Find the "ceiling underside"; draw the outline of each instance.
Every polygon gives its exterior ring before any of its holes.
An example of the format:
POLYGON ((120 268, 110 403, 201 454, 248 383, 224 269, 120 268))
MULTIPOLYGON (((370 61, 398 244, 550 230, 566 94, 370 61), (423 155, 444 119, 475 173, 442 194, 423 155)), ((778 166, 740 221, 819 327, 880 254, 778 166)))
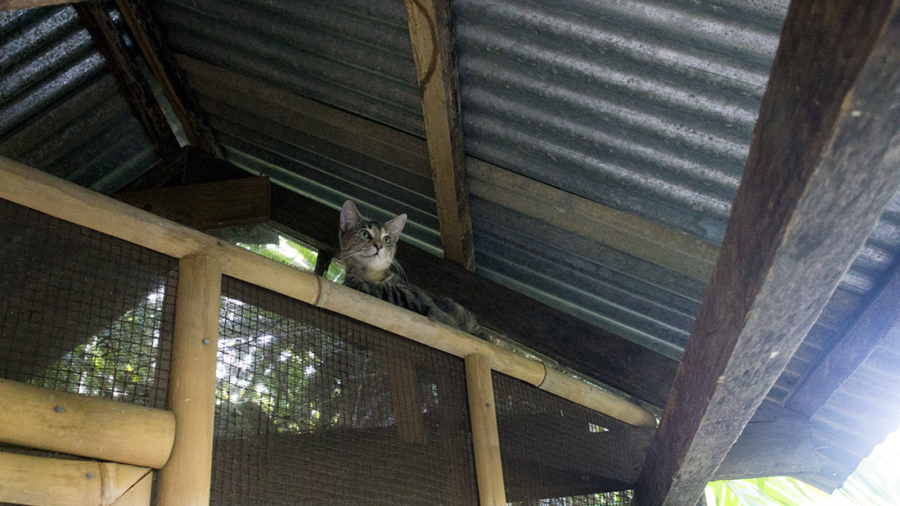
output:
MULTIPOLYGON (((506 172, 667 227, 714 251, 721 240, 742 172, 787 1, 652 1, 568 2, 563 10, 550 1, 452 1, 457 43, 467 155, 493 164, 469 172, 478 273, 545 303, 671 357, 680 357, 703 299, 714 256, 702 259, 710 270, 675 270, 616 247, 616 242, 542 219, 500 197, 506 172)), ((403 1, 340 0, 307 2, 166 0, 151 5, 229 161, 334 208, 350 197, 374 220, 406 212, 408 241, 439 256, 441 246, 413 58, 403 1), (407 162, 386 161, 325 131, 282 99, 286 96, 305 97, 402 132, 397 148, 411 152, 407 162)), ((0 13, 0 153, 102 192, 112 193, 159 160, 71 7, 0 13)), ((780 403, 846 328, 900 254, 900 199, 894 198, 821 317, 768 397, 780 403)), ((814 419, 826 456, 837 463, 818 477, 823 486, 838 484, 884 435, 856 414, 876 404, 884 388, 897 385, 891 357, 872 358, 814 419)), ((889 409, 875 419, 896 424, 889 409)))

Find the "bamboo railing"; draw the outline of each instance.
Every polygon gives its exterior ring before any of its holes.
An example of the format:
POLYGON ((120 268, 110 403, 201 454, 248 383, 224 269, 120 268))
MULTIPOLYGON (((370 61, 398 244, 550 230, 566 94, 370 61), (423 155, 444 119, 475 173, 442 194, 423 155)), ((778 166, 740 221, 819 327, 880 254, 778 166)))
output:
MULTIPOLYGON (((0 156, 0 198, 180 259, 180 276, 176 310, 179 315, 188 314, 191 318, 177 317, 169 404, 174 413, 177 429, 172 456, 161 474, 159 506, 182 504, 204 504, 208 503, 213 420, 220 275, 227 275, 321 308, 327 309, 467 360, 467 372, 471 367, 478 384, 469 388, 481 399, 492 396, 488 371, 493 370, 511 376, 566 399, 635 426, 655 426, 655 417, 633 403, 544 366, 541 362, 513 354, 488 342, 375 298, 290 267, 104 196, 6 158, 0 156)), ((495 482, 499 468, 499 454, 493 441, 497 437, 495 415, 491 406, 478 423, 488 432, 482 434, 473 421, 473 438, 483 441, 480 457, 491 468, 478 471, 477 475, 492 476, 491 484, 479 482, 479 488, 503 488, 495 482)), ((491 504, 502 500, 502 495, 494 495, 491 504)))

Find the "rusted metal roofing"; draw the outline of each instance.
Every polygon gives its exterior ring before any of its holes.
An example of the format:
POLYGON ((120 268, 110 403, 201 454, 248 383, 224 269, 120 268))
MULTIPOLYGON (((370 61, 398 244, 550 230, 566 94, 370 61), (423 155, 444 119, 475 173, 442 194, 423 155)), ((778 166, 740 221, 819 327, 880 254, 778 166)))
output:
POLYGON ((105 193, 114 191, 148 169, 158 161, 150 141, 123 98, 119 94, 103 60, 71 7, 51 7, 24 11, 0 11, 0 153, 53 174, 105 193))

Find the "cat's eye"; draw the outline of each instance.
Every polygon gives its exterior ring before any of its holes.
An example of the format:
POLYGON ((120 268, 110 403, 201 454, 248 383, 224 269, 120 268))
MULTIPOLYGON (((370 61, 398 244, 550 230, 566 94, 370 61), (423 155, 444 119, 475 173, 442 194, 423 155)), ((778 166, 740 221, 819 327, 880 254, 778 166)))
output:
POLYGON ((385 245, 390 245, 392 241, 391 237, 388 235, 387 235, 383 237, 383 241, 385 245))
POLYGON ((370 233, 366 230, 362 230, 361 232, 360 230, 359 236, 363 239, 367 240, 371 239, 371 237, 370 233))

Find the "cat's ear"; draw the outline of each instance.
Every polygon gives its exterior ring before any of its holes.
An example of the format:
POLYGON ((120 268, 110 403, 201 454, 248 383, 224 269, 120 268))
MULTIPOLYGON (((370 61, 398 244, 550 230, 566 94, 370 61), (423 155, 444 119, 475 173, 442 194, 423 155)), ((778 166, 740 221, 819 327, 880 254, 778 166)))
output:
POLYGON ((351 200, 346 200, 342 207, 340 215, 340 225, 341 231, 347 231, 360 225, 364 221, 355 204, 351 200))
POLYGON ((395 241, 399 239, 400 234, 407 220, 407 214, 400 214, 386 223, 384 227, 385 229, 395 241))

